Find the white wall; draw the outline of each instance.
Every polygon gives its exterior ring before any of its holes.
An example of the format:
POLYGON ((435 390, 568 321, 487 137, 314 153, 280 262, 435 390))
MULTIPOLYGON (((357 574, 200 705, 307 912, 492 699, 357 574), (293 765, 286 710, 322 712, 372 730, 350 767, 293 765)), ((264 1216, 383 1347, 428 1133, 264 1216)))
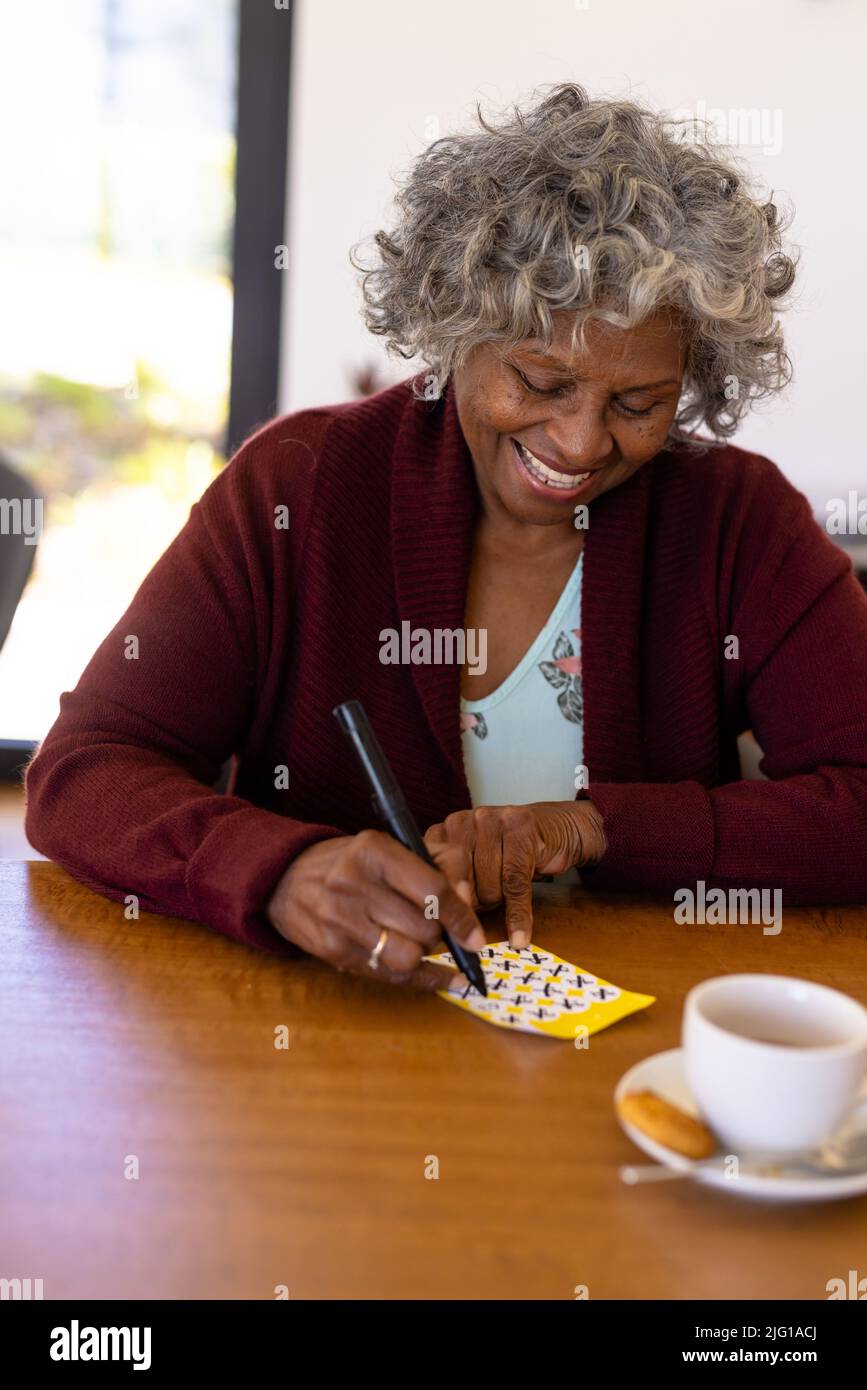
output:
POLYGON ((350 245, 389 221, 392 179, 431 139, 469 121, 477 99, 498 104, 526 97, 537 84, 577 79, 595 96, 633 96, 669 111, 756 108, 782 139, 768 151, 750 141, 739 150, 768 188, 791 199, 797 215, 789 235, 803 251, 796 306, 785 318, 796 378, 786 395, 758 408, 735 441, 773 457, 823 516, 827 499, 867 485, 861 408, 867 398, 863 344, 867 302, 864 268, 866 204, 864 160, 867 12, 864 0, 732 0, 721 6, 687 0, 568 0, 437 0, 437 4, 390 0, 298 0, 291 123, 290 188, 287 235, 292 264, 284 276, 286 323, 281 381, 281 410, 352 397, 349 372, 365 363, 376 364, 389 382, 410 374, 411 366, 390 360, 361 323, 356 277, 346 258, 350 245))

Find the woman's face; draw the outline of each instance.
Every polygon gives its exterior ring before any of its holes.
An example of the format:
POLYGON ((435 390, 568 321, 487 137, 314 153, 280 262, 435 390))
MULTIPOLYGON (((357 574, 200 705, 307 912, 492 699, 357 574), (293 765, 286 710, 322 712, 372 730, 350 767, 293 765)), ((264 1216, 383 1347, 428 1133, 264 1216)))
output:
POLYGON ((479 345, 453 376, 459 420, 473 460, 483 504, 488 515, 538 525, 572 524, 576 505, 587 503, 626 480, 662 449, 681 393, 685 354, 683 332, 675 316, 663 311, 628 331, 594 319, 587 327, 587 352, 570 355, 571 314, 564 311, 555 314, 555 338, 547 353, 541 340, 526 339, 511 347, 499 342, 479 345))

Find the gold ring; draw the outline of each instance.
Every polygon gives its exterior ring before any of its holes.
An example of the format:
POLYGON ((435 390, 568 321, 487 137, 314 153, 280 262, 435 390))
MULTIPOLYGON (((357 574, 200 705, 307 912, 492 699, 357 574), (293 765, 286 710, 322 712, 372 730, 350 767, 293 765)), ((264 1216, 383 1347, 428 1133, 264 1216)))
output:
POLYGON ((367 964, 369 969, 376 972, 379 968, 380 957, 384 949, 388 936, 388 930, 382 927, 378 940, 369 957, 367 964))

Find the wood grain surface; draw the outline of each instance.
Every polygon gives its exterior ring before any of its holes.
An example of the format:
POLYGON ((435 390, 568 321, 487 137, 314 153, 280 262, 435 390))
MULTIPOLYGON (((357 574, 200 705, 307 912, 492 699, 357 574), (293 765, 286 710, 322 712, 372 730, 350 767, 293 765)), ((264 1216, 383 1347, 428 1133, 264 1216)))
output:
MULTIPOLYGON (((271 1299, 282 1284, 293 1299, 406 1298, 572 1299, 582 1284, 592 1298, 826 1298, 827 1280, 867 1269, 867 1199, 812 1206, 768 1207, 681 1183, 629 1189, 618 1178, 618 1165, 641 1158, 614 1120, 611 1095, 622 1072, 647 1055, 678 1045, 683 996, 701 978, 745 969, 799 975, 840 988, 867 1004, 867 908, 788 909, 779 937, 764 937, 760 926, 679 926, 669 902, 596 895, 557 883, 537 888, 536 941, 623 987, 657 995, 656 1005, 589 1039, 589 1047, 494 1029, 442 1001, 339 974, 310 959, 291 964, 238 946, 195 924, 149 915, 127 922, 122 907, 93 894, 50 863, 4 863, 0 873, 0 1277, 43 1278, 45 1298, 271 1299), (439 1179, 424 1178, 428 1156, 439 1159, 439 1179), (289 1048, 274 1048, 278 1027, 288 1028, 289 1048), (127 1178, 131 1155, 138 1161, 139 1178, 127 1178)), ((502 938, 502 919, 488 918, 490 940, 502 938)))

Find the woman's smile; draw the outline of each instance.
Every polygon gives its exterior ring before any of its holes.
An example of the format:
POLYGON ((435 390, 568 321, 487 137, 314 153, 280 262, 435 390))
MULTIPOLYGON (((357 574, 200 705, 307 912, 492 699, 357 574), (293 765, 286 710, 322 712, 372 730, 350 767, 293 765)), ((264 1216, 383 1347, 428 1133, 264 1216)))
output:
POLYGON ((585 489, 585 485, 591 482, 595 470, 580 472, 559 471, 551 467, 514 437, 510 437, 515 465, 524 483, 535 493, 556 502, 574 501, 585 489))

